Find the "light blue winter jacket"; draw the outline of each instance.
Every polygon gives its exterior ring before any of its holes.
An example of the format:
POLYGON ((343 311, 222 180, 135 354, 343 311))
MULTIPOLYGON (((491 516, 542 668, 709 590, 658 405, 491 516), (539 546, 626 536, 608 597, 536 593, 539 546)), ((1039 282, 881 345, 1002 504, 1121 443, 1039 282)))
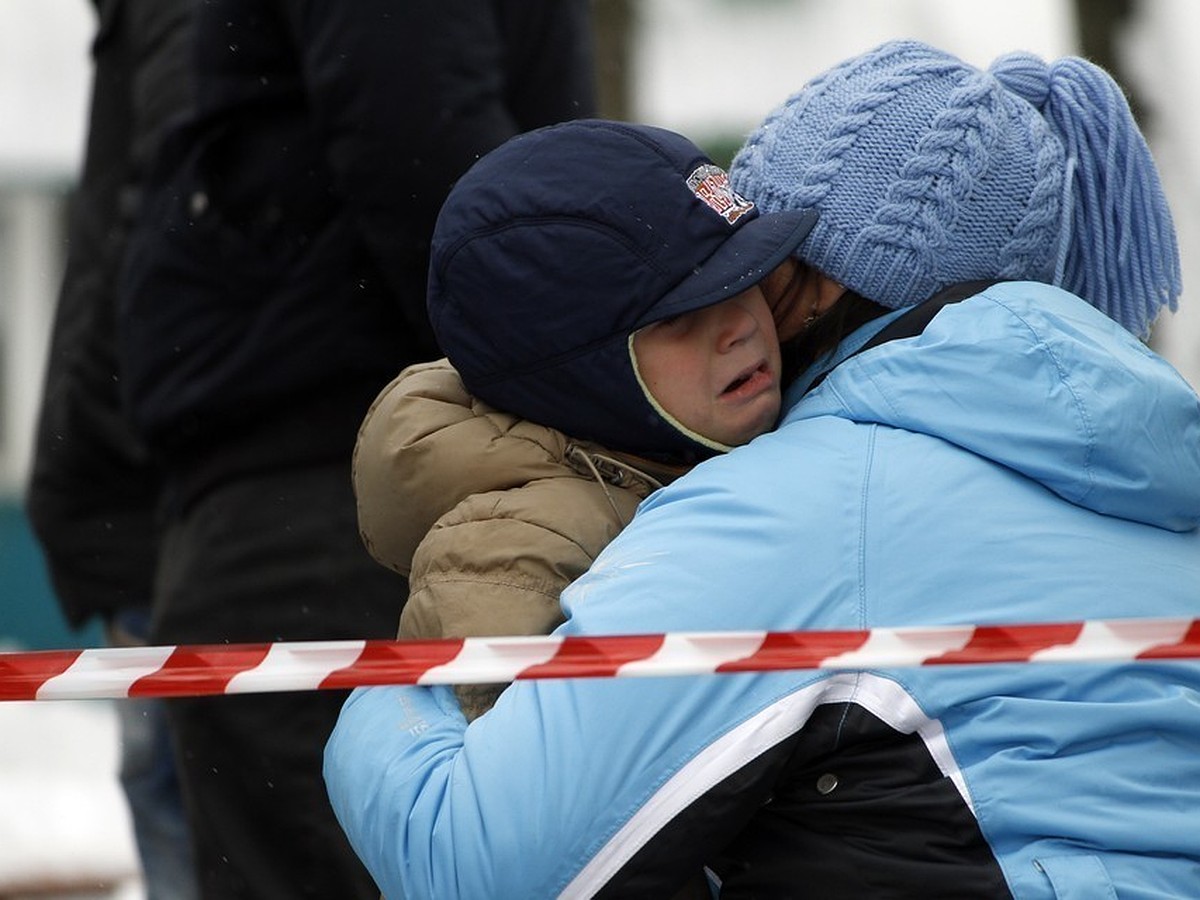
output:
MULTIPOLYGON (((920 336, 883 345, 840 362, 817 389, 801 398, 808 376, 789 395, 790 408, 778 430, 699 468, 644 502, 635 520, 564 595, 564 634, 827 628, 1200 615, 1200 401, 1175 371, 1104 316, 1062 290, 1031 283, 1006 283, 942 310, 920 336)), ((1010 893, 1020 898, 1200 898, 1200 665, 1188 662, 933 667, 837 674, 812 671, 674 678, 517 682, 488 715, 466 727, 447 688, 373 688, 354 692, 327 747, 325 776, 338 819, 389 899, 633 895, 671 865, 670 854, 650 852, 685 812, 781 747, 802 748, 816 711, 838 703, 921 745, 981 833, 1010 893)), ((759 813, 735 808, 741 795, 762 806, 761 773, 717 815, 690 817, 686 845, 704 862, 719 855, 731 823, 759 813)), ((775 896, 838 896, 832 885, 805 883, 803 857, 775 896)), ((886 316, 847 339, 835 364, 888 321, 886 316)), ((896 896, 926 896, 917 885, 893 884, 896 896)))

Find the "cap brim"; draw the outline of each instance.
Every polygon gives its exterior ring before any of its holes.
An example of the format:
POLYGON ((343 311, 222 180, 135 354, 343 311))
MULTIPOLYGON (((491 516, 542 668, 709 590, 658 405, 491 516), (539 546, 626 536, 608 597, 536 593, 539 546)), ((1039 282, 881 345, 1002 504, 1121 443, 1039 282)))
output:
POLYGON ((741 293, 757 284, 792 254, 816 224, 819 212, 811 209, 782 211, 759 215, 736 230, 701 266, 665 295, 639 319, 638 327, 715 304, 741 293))

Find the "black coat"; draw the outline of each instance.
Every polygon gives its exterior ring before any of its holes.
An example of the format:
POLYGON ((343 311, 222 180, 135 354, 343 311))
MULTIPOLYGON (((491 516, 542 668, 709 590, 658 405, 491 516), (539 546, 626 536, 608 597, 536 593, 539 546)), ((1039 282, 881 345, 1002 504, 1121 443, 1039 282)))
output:
POLYGON ((424 313, 428 239, 438 210, 453 181, 479 156, 519 131, 594 112, 588 3, 583 0, 360 0, 336 3, 300 0, 209 0, 200 13, 195 51, 197 114, 166 143, 154 176, 155 194, 133 242, 123 280, 121 342, 126 394, 136 426, 165 463, 181 503, 223 479, 292 463, 349 458, 357 426, 376 392, 406 364, 439 356, 424 313))
POLYGON ((191 95, 185 62, 195 0, 96 0, 99 22, 93 46, 93 84, 83 171, 70 205, 66 266, 53 329, 25 509, 44 552, 53 586, 69 622, 78 627, 94 614, 106 615, 119 608, 148 605, 158 545, 155 512, 160 477, 126 420, 120 405, 115 351, 115 276, 124 252, 129 225, 139 202, 139 186, 150 158, 168 120, 186 110, 191 95))

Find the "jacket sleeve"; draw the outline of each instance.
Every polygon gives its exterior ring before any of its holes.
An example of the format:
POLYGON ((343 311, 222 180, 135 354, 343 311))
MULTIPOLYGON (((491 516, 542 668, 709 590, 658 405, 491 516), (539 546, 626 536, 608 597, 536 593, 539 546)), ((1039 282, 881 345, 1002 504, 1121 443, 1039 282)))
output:
POLYGON ((745 686, 752 678, 719 678, 713 687, 695 678, 520 682, 505 689, 492 709, 468 725, 449 686, 357 689, 348 701, 326 748, 324 774, 333 808, 351 843, 389 900, 443 896, 671 896, 716 858, 770 796, 771 786, 796 732, 792 721, 753 714, 762 697, 745 686))
POLYGON ((127 0, 99 3, 100 23, 93 49, 94 71, 88 137, 81 183, 72 200, 68 231, 70 247, 52 334, 30 480, 25 499, 27 514, 44 552, 55 591, 70 624, 80 627, 90 616, 149 603, 158 543, 156 516, 159 475, 124 415, 117 389, 115 280, 145 168, 169 118, 187 106, 192 96, 185 63, 194 19, 191 0, 127 0))
POLYGON ((539 481, 513 489, 473 495, 437 522, 417 548, 410 577, 410 598, 401 619, 401 637, 435 638, 516 634, 548 634, 564 620, 558 600, 563 589, 586 571, 596 556, 615 537, 636 508, 638 498, 632 492, 610 489, 611 507, 602 485, 567 473, 559 478, 539 481))
MULTIPOLYGON (((777 711, 775 703, 820 677, 815 673, 772 673, 760 675, 517 681, 501 695, 494 708, 467 726, 448 688, 392 687, 358 690, 345 707, 325 752, 325 776, 332 803, 348 837, 390 900, 420 896, 668 896, 726 843, 768 798, 773 766, 812 708, 808 698, 777 711)), ((762 592, 780 593, 781 573, 769 563, 781 555, 803 567, 805 551, 767 511, 776 486, 736 492, 692 480, 709 462, 644 503, 636 517, 562 597, 568 619, 556 634, 574 635, 758 628, 773 611, 750 601, 762 592)), ((819 534, 809 540, 818 555, 843 536, 819 534)))
MULTIPOLYGON (((609 488, 610 506, 602 485, 569 474, 507 490, 471 496, 439 521, 420 544, 413 559, 409 597, 400 619, 400 638, 441 638, 498 635, 548 634, 564 620, 559 601, 561 590, 585 572, 597 554, 632 516, 639 498, 630 491, 609 488)), ((503 685, 458 685, 455 690, 467 718, 472 721, 493 705, 503 685)))
POLYGON ((353 454, 352 475, 360 536, 371 555, 381 564, 408 577, 416 548, 436 520, 470 491, 461 478, 444 478, 447 469, 471 472, 459 464, 460 447, 472 440, 471 434, 461 435, 459 429, 474 427, 470 398, 448 360, 409 366, 381 390, 360 425, 353 454))
POLYGON ((361 426, 355 450, 353 472, 360 533, 375 559, 409 578, 410 593, 401 628, 401 637, 430 639, 476 635, 545 634, 562 621, 558 599, 563 588, 586 571, 592 561, 630 519, 649 487, 618 487, 578 473, 565 462, 568 442, 560 433, 490 408, 471 398, 447 361, 410 366, 380 393, 361 426))

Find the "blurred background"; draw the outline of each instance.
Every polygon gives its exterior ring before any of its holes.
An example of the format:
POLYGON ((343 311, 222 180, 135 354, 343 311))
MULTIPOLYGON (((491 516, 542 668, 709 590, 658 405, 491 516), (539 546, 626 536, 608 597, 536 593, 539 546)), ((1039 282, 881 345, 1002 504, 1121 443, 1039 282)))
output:
MULTIPOLYGON (((1193 47, 1200 30, 1200 4, 1192 0, 641 0, 593 0, 603 116, 658 124, 684 132, 724 163, 763 116, 810 77, 841 59, 893 37, 915 37, 943 47, 982 67, 1007 50, 1026 49, 1047 58, 1078 52, 1107 67, 1124 86, 1158 159, 1180 236, 1185 288, 1200 278, 1200 117, 1194 112, 1200 81, 1200 60, 1193 47)), ((67 631, 51 594, 42 561, 20 510, 47 344, 65 254, 64 213, 82 156, 90 79, 89 46, 96 22, 87 0, 0 0, 0 649, 99 646, 99 630, 67 631)), ((118 792, 110 783, 115 732, 101 705, 72 714, 48 711, 14 725, 15 710, 0 708, 0 808, 16 802, 17 731, 24 745, 38 746, 67 727, 84 728, 79 759, 50 755, 64 765, 82 765, 83 778, 101 780, 92 832, 76 821, 69 834, 83 849, 62 847, 63 833, 47 841, 27 820, 8 832, 0 817, 0 899, 25 895, 5 891, 6 866, 29 863, 34 846, 47 845, 59 860, 69 851, 86 869, 90 849, 126 875, 135 865, 118 792)), ((1161 319, 1151 341, 1193 384, 1200 387, 1200 308, 1186 290, 1179 314, 1161 319)), ((82 805, 77 789, 56 809, 44 787, 26 804, 49 820, 79 819, 82 805)))

